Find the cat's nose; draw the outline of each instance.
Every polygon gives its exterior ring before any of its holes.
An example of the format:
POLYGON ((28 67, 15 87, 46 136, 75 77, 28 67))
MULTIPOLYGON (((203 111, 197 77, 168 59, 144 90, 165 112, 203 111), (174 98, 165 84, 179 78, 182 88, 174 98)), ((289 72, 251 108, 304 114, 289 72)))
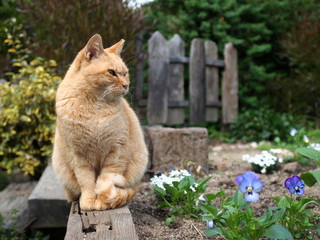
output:
POLYGON ((122 84, 123 88, 126 89, 128 88, 128 84, 122 84))

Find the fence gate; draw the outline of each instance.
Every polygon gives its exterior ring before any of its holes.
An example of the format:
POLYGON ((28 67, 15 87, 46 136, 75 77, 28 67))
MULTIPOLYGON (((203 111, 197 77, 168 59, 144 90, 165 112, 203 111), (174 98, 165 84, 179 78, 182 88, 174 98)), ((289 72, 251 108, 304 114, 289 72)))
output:
MULTIPOLYGON (((196 38, 192 40, 189 58, 185 57, 185 43, 176 33, 168 42, 157 30, 148 41, 148 94, 147 99, 143 99, 143 77, 142 73, 143 69, 143 63, 140 59, 137 69, 137 102, 138 107, 147 107, 147 114, 148 124, 165 124, 169 125, 178 124, 183 124, 185 121, 184 112, 185 108, 189 108, 189 124, 201 124, 210 121, 216 121, 220 119, 223 124, 229 124, 233 122, 238 113, 238 74, 237 51, 230 42, 225 44, 224 55, 224 60, 218 60, 218 52, 216 42, 196 38), (184 73, 185 64, 189 64, 189 78, 188 99, 186 99, 184 73), (219 70, 224 69, 221 84, 222 86, 220 91, 219 70), (219 112, 223 115, 219 118, 219 112)), ((137 47, 141 49, 142 44, 138 42, 137 47)))

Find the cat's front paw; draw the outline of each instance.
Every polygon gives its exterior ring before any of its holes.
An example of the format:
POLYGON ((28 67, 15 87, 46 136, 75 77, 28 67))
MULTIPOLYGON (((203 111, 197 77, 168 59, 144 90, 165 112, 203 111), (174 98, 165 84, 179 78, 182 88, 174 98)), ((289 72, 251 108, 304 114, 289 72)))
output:
POLYGON ((111 208, 109 203, 105 201, 107 200, 103 197, 98 196, 96 200, 95 199, 95 204, 94 209, 97 210, 105 210, 111 208))
POLYGON ((95 208, 95 204, 96 198, 85 198, 81 197, 80 200, 80 208, 83 210, 94 210, 95 208))

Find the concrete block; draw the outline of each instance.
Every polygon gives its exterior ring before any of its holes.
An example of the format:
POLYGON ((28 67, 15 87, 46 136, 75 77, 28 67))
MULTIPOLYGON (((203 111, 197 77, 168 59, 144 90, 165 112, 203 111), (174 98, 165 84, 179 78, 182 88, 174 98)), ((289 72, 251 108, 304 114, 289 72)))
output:
POLYGON ((70 204, 68 203, 64 194, 63 187, 61 183, 57 178, 55 174, 51 165, 48 165, 45 170, 37 185, 28 199, 29 220, 36 218, 36 221, 32 224, 31 228, 53 228, 66 227, 67 225, 68 217, 70 209, 70 204))
POLYGON ((186 168, 185 163, 189 162, 193 162, 196 167, 200 165, 203 169, 208 167, 208 133, 206 128, 180 128, 148 127, 144 128, 147 143, 150 155, 151 169, 155 170, 159 170, 166 166, 182 167, 186 168))

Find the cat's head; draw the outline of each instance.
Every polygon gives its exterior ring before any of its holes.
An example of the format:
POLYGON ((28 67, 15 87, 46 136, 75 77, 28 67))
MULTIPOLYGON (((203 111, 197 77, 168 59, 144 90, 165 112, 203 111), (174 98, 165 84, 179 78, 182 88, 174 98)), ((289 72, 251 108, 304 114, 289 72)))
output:
POLYGON ((102 39, 99 34, 95 34, 88 42, 84 48, 80 51, 73 64, 73 71, 81 75, 86 82, 86 84, 90 84, 90 87, 95 88, 100 95, 101 92, 100 98, 117 98, 128 93, 129 89, 129 76, 128 69, 120 56, 121 51, 125 42, 123 39, 109 48, 104 49, 102 43, 102 39))

